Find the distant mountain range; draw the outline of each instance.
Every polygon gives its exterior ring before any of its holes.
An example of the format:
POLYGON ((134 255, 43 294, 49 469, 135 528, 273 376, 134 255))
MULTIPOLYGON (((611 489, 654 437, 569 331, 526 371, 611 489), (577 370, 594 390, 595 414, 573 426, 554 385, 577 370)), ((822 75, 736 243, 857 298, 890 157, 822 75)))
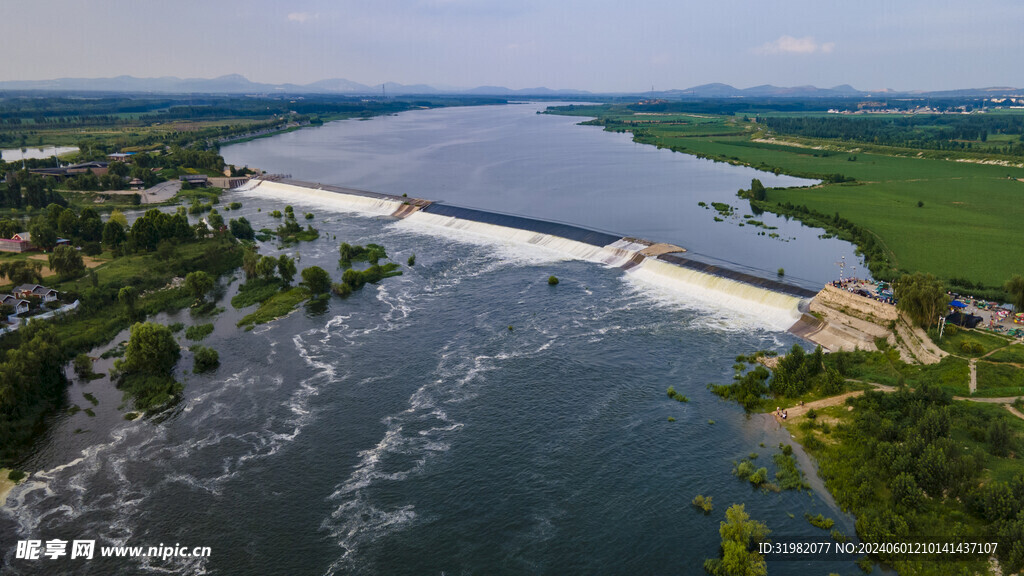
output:
MULTIPOLYGON (((448 94, 510 96, 586 96, 595 94, 584 90, 555 90, 544 87, 513 89, 500 86, 481 86, 467 89, 448 86, 406 85, 390 82, 383 85, 370 86, 341 78, 327 79, 303 85, 257 83, 235 73, 210 79, 173 77, 143 78, 124 76, 109 78, 64 78, 36 81, 0 81, 0 90, 19 91, 112 92, 162 94, 271 94, 424 95, 448 94)), ((862 92, 846 84, 825 89, 812 86, 782 87, 764 85, 741 89, 726 84, 714 83, 692 87, 684 90, 648 91, 617 94, 656 98, 851 98, 882 96, 931 97, 997 97, 1011 95, 1024 95, 1024 90, 1010 87, 998 87, 927 92, 920 91, 900 92, 886 89, 862 92)))

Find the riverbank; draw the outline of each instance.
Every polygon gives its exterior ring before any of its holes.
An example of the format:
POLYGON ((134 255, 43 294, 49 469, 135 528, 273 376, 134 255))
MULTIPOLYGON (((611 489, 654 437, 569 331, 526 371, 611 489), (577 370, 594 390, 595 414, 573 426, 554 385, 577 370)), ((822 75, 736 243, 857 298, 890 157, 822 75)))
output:
POLYGON ((631 109, 613 106, 577 107, 556 109, 551 112, 595 117, 607 132, 632 132, 634 141, 699 157, 802 177, 817 177, 825 182, 812 188, 770 188, 758 205, 767 211, 799 219, 813 226, 823 226, 837 214, 840 228, 868 256, 873 276, 883 280, 903 270, 929 272, 948 281, 968 279, 964 289, 988 294, 1001 291, 1002 284, 1024 265, 1019 252, 1011 248, 1024 242, 1024 231, 1017 224, 1024 216, 1024 206, 1015 201, 1023 189, 1024 169, 1015 166, 967 161, 957 157, 931 157, 935 151, 900 150, 889 153, 876 147, 869 151, 858 148, 858 143, 808 142, 798 137, 786 138, 793 142, 785 144, 765 140, 762 126, 730 115, 692 121, 676 116, 656 120, 644 115, 642 123, 631 109))

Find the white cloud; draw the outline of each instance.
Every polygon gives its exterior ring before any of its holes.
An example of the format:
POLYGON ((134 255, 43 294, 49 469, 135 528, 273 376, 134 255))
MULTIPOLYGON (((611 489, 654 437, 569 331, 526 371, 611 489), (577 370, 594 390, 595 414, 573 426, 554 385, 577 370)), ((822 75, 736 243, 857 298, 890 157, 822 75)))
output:
POLYGON ((830 42, 819 43, 811 36, 800 38, 784 35, 775 40, 762 45, 754 50, 755 53, 765 55, 788 54, 798 54, 831 53, 834 49, 836 43, 830 42))
POLYGON ((314 19, 318 16, 305 12, 294 12, 287 15, 287 20, 291 22, 305 23, 309 20, 314 19))

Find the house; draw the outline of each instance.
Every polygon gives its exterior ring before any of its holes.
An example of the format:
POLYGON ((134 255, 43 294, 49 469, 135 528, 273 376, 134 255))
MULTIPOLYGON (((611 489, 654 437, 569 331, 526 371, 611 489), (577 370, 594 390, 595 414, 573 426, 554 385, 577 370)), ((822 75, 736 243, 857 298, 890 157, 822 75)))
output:
POLYGON ((21 299, 11 295, 4 295, 0 300, 0 304, 11 306, 15 311, 9 316, 16 316, 29 311, 29 303, 27 300, 21 299))
POLYGON ((10 239, 0 239, 0 251, 5 252, 25 252, 33 250, 34 248, 31 243, 30 233, 26 232, 23 232, 16 234, 10 239))
POLYGON ((187 183, 194 187, 206 187, 208 184, 208 177, 205 175, 183 175, 179 178, 182 183, 187 183))
POLYGON ((64 245, 69 246, 71 245, 71 241, 70 239, 62 238, 57 238, 56 243, 55 241, 55 246, 60 246, 64 245))
POLYGON ((93 175, 100 176, 106 174, 108 170, 108 162, 92 161, 58 168, 47 168, 29 169, 29 172, 35 174, 45 177, 52 177, 58 179, 80 175, 92 171, 93 175))
POLYGON ((131 158, 135 153, 112 153, 107 156, 108 160, 112 162, 121 162, 126 163, 130 162, 131 158))
POLYGON ((145 188, 144 183, 141 179, 137 178, 132 178, 128 183, 131 190, 141 190, 145 188))
POLYGON ((41 298, 43 302, 51 302, 57 300, 58 295, 57 291, 38 284, 24 284, 17 287, 12 291, 14 295, 20 298, 25 298, 29 296, 35 296, 41 298))

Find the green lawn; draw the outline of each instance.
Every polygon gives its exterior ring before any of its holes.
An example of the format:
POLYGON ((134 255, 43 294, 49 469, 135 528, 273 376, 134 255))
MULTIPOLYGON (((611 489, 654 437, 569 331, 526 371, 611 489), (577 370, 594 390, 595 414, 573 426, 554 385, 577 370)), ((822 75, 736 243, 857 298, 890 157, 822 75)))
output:
POLYGON ((933 342, 943 350, 952 354, 965 357, 980 357, 990 352, 1007 346, 1010 342, 1006 338, 992 334, 978 331, 960 330, 954 335, 950 335, 947 331, 941 339, 937 339, 937 332, 931 328, 928 333, 933 342), (984 351, 976 352, 968 351, 961 347, 964 342, 971 344, 979 344, 984 351))
POLYGON ((977 380, 978 388, 975 395, 985 397, 997 397, 1024 396, 1024 371, 1008 365, 978 361, 977 366, 977 380))
POLYGON ((1024 364, 1024 345, 1016 344, 1000 350, 985 358, 987 360, 993 362, 1000 362, 1024 364))

